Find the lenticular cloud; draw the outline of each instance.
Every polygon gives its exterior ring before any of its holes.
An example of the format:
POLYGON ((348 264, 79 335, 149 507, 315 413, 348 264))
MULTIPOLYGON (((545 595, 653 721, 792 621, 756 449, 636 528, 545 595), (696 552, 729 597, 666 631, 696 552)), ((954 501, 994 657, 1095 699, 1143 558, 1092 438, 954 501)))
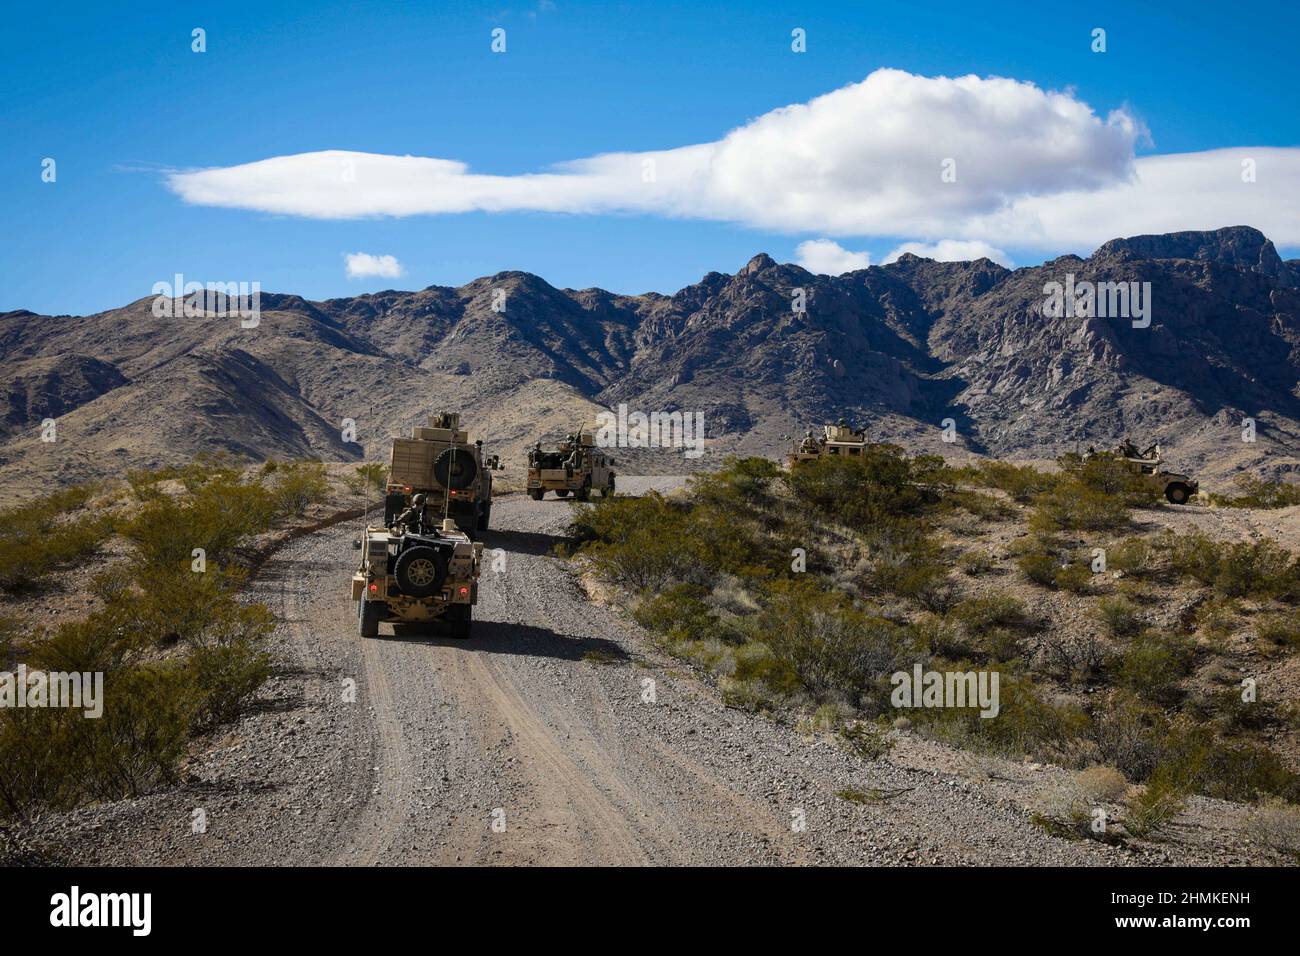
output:
POLYGON ((1249 221, 1282 242, 1297 241, 1300 149, 1251 150, 1273 174, 1250 182, 1256 188, 1223 195, 1241 183, 1235 150, 1136 159, 1134 149, 1146 131, 1123 109, 1102 117, 1070 93, 1045 91, 1032 84, 1004 78, 926 77, 885 69, 811 101, 772 110, 710 142, 650 152, 600 154, 514 175, 484 175, 453 159, 330 150, 275 157, 231 167, 172 173, 167 185, 188 203, 326 219, 527 211, 582 214, 633 213, 734 222, 766 230, 839 236, 905 236, 1031 246, 1100 241, 1127 232, 1153 231, 1143 217, 1158 216, 1162 228, 1206 228, 1249 221))

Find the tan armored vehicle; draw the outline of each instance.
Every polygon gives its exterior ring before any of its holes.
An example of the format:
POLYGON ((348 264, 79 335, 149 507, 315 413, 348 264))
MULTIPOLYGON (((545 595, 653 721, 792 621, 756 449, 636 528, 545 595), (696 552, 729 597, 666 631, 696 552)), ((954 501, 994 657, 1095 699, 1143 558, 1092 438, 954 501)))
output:
POLYGON ((472 607, 476 603, 483 544, 472 542, 450 517, 440 521, 428 511, 428 498, 416 493, 412 504, 388 527, 367 526, 365 537, 354 542, 354 547, 361 551, 361 564, 352 577, 352 600, 358 602, 358 633, 363 637, 377 637, 380 624, 438 624, 453 637, 469 638, 472 625, 472 607))
POLYGON ((792 467, 799 462, 815 460, 825 456, 838 456, 853 457, 863 455, 867 444, 866 429, 853 429, 843 418, 835 424, 823 425, 821 436, 814 436, 813 430, 809 430, 803 438, 796 441, 786 459, 787 467, 792 467))
POLYGON ((444 412, 429 418, 427 426, 414 428, 411 438, 397 438, 393 440, 385 502, 385 524, 391 526, 396 515, 406 507, 412 495, 424 493, 430 514, 450 516, 461 530, 472 538, 489 527, 492 495, 492 471, 502 468, 496 456, 484 456, 481 440, 470 442, 467 432, 461 429, 459 413, 444 412))
POLYGON ((570 435, 553 450, 544 450, 539 442, 528 454, 527 492, 534 500, 541 501, 547 491, 554 491, 559 498, 568 497, 571 493, 579 500, 588 500, 593 490, 597 491, 604 497, 614 494, 616 474, 612 467, 617 463, 595 444, 591 433, 580 428, 576 435, 570 435))
POLYGON ((1132 441, 1127 441, 1116 450, 1115 455, 1122 459, 1133 469, 1143 475, 1148 476, 1169 502, 1178 505, 1185 504, 1199 490, 1199 481, 1183 474, 1166 471, 1162 467, 1164 460, 1161 456, 1159 444, 1155 443, 1140 451, 1132 441))

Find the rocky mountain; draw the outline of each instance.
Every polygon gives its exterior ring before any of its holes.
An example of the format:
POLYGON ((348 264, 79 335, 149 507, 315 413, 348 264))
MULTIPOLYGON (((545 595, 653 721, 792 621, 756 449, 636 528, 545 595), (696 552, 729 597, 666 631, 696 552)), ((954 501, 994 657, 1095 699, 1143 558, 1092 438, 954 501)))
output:
POLYGON ((294 295, 262 294, 260 323, 246 329, 235 316, 156 317, 151 297, 91 317, 45 316, 23 311, 0 314, 0 484, 10 497, 35 488, 223 451, 250 457, 382 458, 389 439, 441 407, 460 408, 495 450, 514 458, 535 439, 561 433, 605 408, 704 413, 709 453, 693 462, 678 452, 623 452, 626 470, 681 470, 707 466, 722 452, 778 454, 789 435, 840 415, 869 425, 874 435, 938 453, 1044 458, 1078 446, 1159 439, 1172 462, 1213 482, 1242 469, 1277 476, 1300 468, 1300 270, 1254 228, 1113 239, 1087 259, 1070 256, 1011 271, 990 261, 938 262, 911 256, 832 278, 757 255, 734 275, 711 273, 671 296, 557 289, 530 273, 506 272, 456 288, 440 287, 313 302, 294 295), (1103 282, 1089 308, 1046 310, 1053 282, 1076 291, 1103 282), (1254 419, 1254 441, 1242 440, 1245 419, 1254 419))

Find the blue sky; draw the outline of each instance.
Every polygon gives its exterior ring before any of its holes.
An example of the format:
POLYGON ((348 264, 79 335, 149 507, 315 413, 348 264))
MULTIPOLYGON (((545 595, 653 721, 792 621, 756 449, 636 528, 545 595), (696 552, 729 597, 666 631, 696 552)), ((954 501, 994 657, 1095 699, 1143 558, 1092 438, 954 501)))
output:
MULTIPOLYGON (((186 202, 167 174, 331 151, 453 159, 502 182, 561 163, 613 152, 641 153, 714 142, 762 114, 858 83, 882 67, 928 77, 1006 77, 1085 102, 1102 121, 1115 109, 1150 132, 1132 137, 1136 156, 1300 145, 1300 119, 1292 81, 1298 5, 1180 3, 1165 12, 1132 10, 1133 4, 1035 4, 991 10, 972 3, 714 4, 503 3, 486 4, 135 4, 117 11, 100 4, 11 4, 0 40, 0 190, 7 226, 0 238, 0 308, 84 314, 137 300, 176 272, 201 281, 259 281, 263 289, 323 298, 384 289, 460 283, 505 269, 531 270, 559 286, 671 292, 711 270, 734 271, 759 250, 796 262, 800 242, 828 238, 877 262, 905 242, 984 238, 966 211, 931 225, 914 202, 897 232, 875 220, 860 231, 830 210, 801 218, 767 216, 764 194, 699 218, 690 213, 693 196, 673 195, 654 208, 602 208, 596 212, 484 211, 335 218, 282 214, 264 196, 242 207, 186 202), (344 255, 353 252, 395 256, 403 275, 348 278, 344 255), (807 53, 791 52, 791 29, 807 31, 807 53), (1106 29, 1106 53, 1090 51, 1092 28, 1106 29), (506 29, 507 53, 489 49, 494 27, 506 29), (207 52, 191 52, 193 28, 206 30, 207 52), (57 181, 41 182, 42 159, 57 161, 57 181)), ((1033 264, 1061 251, 1087 252, 1108 221, 1077 230, 1053 227, 1032 242, 1018 243, 1014 229, 993 229, 987 241, 1017 264, 1033 264)), ((1203 215, 1244 221, 1258 206, 1221 198, 1203 215)), ((1117 234, 1164 229, 1134 212, 1115 224, 1117 234)), ((1300 255, 1294 234, 1274 236, 1285 256, 1300 255)), ((1279 151, 1271 168, 1294 170, 1292 153, 1279 151)), ((761 177, 751 192, 781 192, 783 185, 761 177)), ((763 177, 766 157, 755 154, 745 167, 763 177)), ((899 135, 930 139, 924 125, 899 135)))

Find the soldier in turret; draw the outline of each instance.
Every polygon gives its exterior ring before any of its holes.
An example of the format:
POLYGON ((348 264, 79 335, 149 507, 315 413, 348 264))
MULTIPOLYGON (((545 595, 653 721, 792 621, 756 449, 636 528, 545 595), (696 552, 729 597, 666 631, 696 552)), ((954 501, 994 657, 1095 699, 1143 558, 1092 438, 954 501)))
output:
POLYGON ((416 493, 411 500, 411 505, 397 517, 396 524, 403 527, 407 533, 426 534, 426 519, 425 514, 426 496, 422 493, 416 493))

